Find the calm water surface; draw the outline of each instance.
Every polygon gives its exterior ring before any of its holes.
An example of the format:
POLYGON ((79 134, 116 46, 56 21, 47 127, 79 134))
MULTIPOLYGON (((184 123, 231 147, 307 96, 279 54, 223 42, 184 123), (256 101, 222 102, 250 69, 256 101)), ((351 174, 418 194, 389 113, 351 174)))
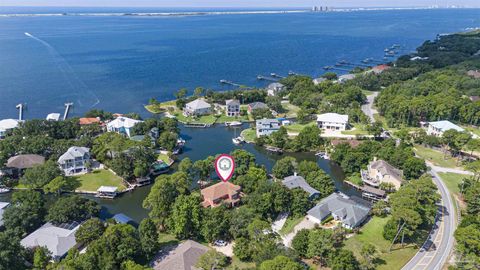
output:
MULTIPOLYGON (((70 101, 75 103, 73 114, 78 115, 94 107, 116 112, 139 112, 145 115, 144 105, 152 96, 162 100, 172 99, 172 92, 182 87, 192 88, 199 86, 222 91, 219 80, 224 79, 251 86, 263 86, 267 83, 257 81, 256 76, 260 74, 267 75, 273 72, 285 75, 290 71, 315 76, 324 73, 323 66, 331 65, 342 59, 357 63, 368 57, 382 59, 384 49, 395 43, 402 45, 402 53, 410 52, 425 40, 435 38, 436 34, 460 31, 472 27, 480 27, 480 11, 476 9, 438 9, 432 10, 370 11, 291 14, 265 14, 171 17, 98 16, 0 17, 0 119, 16 117, 15 104, 27 103, 26 118, 43 117, 52 112, 63 112, 63 103, 70 101)), ((0 13, 34 13, 35 9, 23 9, 19 10, 0 8, 0 13)), ((105 8, 76 11, 105 12, 105 8)), ((37 12, 49 13, 49 9, 44 8, 37 12)), ((115 12, 125 12, 129 10, 111 10, 115 12)), ((50 12, 63 12, 60 8, 50 12)))

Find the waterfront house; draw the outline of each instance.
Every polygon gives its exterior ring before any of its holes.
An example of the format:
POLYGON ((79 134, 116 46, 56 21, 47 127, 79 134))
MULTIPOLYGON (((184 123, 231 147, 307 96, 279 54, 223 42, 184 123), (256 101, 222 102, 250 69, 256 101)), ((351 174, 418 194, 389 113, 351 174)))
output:
POLYGON ((260 109, 268 109, 268 105, 262 102, 253 102, 248 105, 248 109, 247 109, 249 113, 251 113, 255 110, 260 109))
POLYGON ((91 161, 89 150, 91 149, 84 147, 78 147, 74 146, 69 148, 66 153, 65 153, 58 159, 58 163, 60 167, 64 172, 67 176, 76 174, 80 173, 84 173, 88 172, 88 166, 91 161))
POLYGON ((327 81, 327 79, 322 77, 317 78, 313 79, 313 81, 314 85, 318 85, 323 82, 326 81, 327 81))
POLYGON ((114 186, 100 186, 97 190, 96 197, 112 199, 116 197, 118 193, 117 192, 118 188, 114 186))
POLYGON ((51 121, 59 121, 61 115, 59 114, 61 113, 51 113, 47 115, 46 120, 51 121))
POLYGON ((11 130, 18 127, 20 121, 15 119, 3 119, 5 120, 0 120, 0 139, 3 139, 6 135, 7 131, 11 130))
POLYGON ((448 130, 453 129, 458 131, 461 132, 465 131, 464 129, 446 120, 441 121, 429 122, 428 121, 427 135, 432 135, 438 137, 442 137, 444 132, 448 130))
POLYGON ((240 201, 240 200, 243 195, 241 192, 241 187, 230 182, 223 182, 223 181, 201 190, 201 194, 203 198, 202 207, 216 207, 222 205, 220 204, 225 204, 232 207, 237 205, 240 201))
POLYGON ((36 247, 46 247, 51 253, 52 258, 54 261, 58 261, 66 255, 71 248, 75 247, 77 243, 75 237, 75 233, 81 225, 75 221, 71 223, 65 224, 55 225, 51 223, 47 223, 42 226, 21 240, 20 243, 23 247, 30 249, 34 249, 36 247))
POLYGON ((294 175, 286 177, 281 183, 289 189, 291 189, 300 188, 309 194, 309 198, 314 198, 320 195, 319 191, 311 187, 302 176, 299 176, 295 173, 294 175))
POLYGON ((467 70, 467 75, 475 79, 480 79, 480 71, 478 70, 469 70, 468 72, 467 70))
POLYGON ((131 135, 131 129, 137 124, 144 121, 132 119, 127 117, 120 116, 115 119, 107 124, 107 131, 110 132, 115 132, 121 134, 123 134, 130 138, 131 135))
POLYGON ((280 121, 277 119, 259 119, 261 120, 256 120, 256 135, 257 137, 270 135, 274 132, 278 131, 280 129, 281 125, 280 121))
POLYGON ((162 250, 160 254, 158 254, 154 260, 150 265, 154 270, 195 270, 199 269, 195 267, 200 256, 209 251, 209 248, 201 244, 191 240, 187 240, 174 248, 166 252, 162 250), (162 253, 165 252, 166 254, 162 253))
POLYGON ((270 96, 275 96, 280 92, 284 90, 285 90, 285 86, 283 84, 276 82, 274 83, 272 83, 267 86, 267 95, 270 96))
POLYGON ((372 72, 377 75, 380 74, 385 71, 391 68, 391 67, 385 64, 380 64, 382 65, 378 65, 374 67, 369 71, 372 72))
POLYGON ((5 210, 10 204, 6 202, 0 202, 0 227, 2 227, 4 223, 3 222, 3 214, 5 210))
POLYGON ((343 131, 347 129, 348 125, 348 119, 349 119, 348 115, 343 115, 335 113, 327 113, 323 114, 317 115, 317 124, 319 128, 323 130, 338 131, 343 131))
POLYGON ((100 125, 102 123, 99 117, 93 118, 95 117, 84 117, 79 119, 79 124, 83 126, 88 125, 94 125, 92 124, 100 125))
POLYGON ((397 191, 399 189, 403 181, 403 171, 396 168, 391 165, 387 162, 383 160, 376 160, 376 158, 368 165, 367 170, 362 170, 361 175, 362 181, 366 184, 373 187, 379 187, 381 183, 391 183, 397 191))
POLYGON ((211 113, 212 109, 212 106, 208 103, 206 102, 202 99, 197 99, 193 101, 186 104, 183 110, 183 114, 186 116, 196 116, 205 115, 211 113))
POLYGON ((346 74, 339 76, 337 80, 337 82, 342 83, 343 83, 350 80, 354 79, 357 76, 354 74, 346 74))
POLYGON ((239 101, 234 99, 229 99, 231 100, 226 100, 225 111, 226 115, 232 117, 239 116, 240 114, 240 103, 239 101))
POLYGON ((371 209, 371 204, 363 199, 354 196, 350 197, 340 193, 334 193, 323 199, 314 207, 307 212, 307 219, 315 223, 320 224, 331 215, 335 221, 341 222, 342 226, 348 229, 354 229, 361 225, 367 218, 371 209))

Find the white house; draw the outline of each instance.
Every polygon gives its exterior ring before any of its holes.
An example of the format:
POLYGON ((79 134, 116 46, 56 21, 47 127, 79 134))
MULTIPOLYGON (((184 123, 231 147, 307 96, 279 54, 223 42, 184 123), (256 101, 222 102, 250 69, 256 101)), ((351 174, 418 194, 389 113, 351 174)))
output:
POLYGON ((240 114, 240 103, 238 100, 230 99, 231 100, 226 100, 225 111, 226 115, 229 116, 239 116, 240 114))
POLYGON ((65 153, 58 159, 58 163, 62 170, 64 171, 65 175, 73 175, 79 173, 84 173, 88 171, 87 163, 91 161, 89 150, 91 149, 84 147, 73 147, 69 148, 66 153, 65 153))
POLYGON ((116 132, 122 134, 124 134, 129 137, 131 136, 131 129, 137 124, 144 121, 142 121, 133 119, 121 116, 119 117, 118 117, 114 120, 108 123, 107 124, 107 131, 112 132, 116 132))
POLYGON ((64 224, 56 226, 51 223, 47 223, 21 240, 20 243, 23 247, 32 249, 36 247, 42 246, 47 248, 51 253, 53 261, 58 261, 65 256, 72 247, 76 246, 75 232, 77 231, 81 224, 74 222, 70 224, 64 224))
POLYGON ((464 129, 446 120, 442 120, 444 121, 428 122, 427 134, 439 137, 442 137, 444 132, 448 130, 453 129, 458 131, 461 132, 465 131, 464 129))
POLYGON ((276 96, 277 94, 285 89, 285 86, 283 84, 276 82, 274 83, 272 83, 267 86, 267 92, 268 96, 276 96))
POLYGON ((327 79, 322 77, 317 78, 313 79, 313 81, 314 85, 318 85, 323 82, 326 81, 327 81, 327 79))
POLYGON ((7 131, 18 127, 20 121, 15 119, 3 119, 5 120, 0 120, 0 138, 4 138, 7 131))
POLYGON ((346 74, 339 76, 337 80, 337 82, 342 83, 343 83, 350 80, 354 79, 357 76, 354 74, 346 74))
POLYGON ((333 130, 333 131, 337 130, 342 131, 347 129, 348 123, 348 115, 343 115, 335 113, 327 113, 323 114, 317 115, 317 124, 320 129, 325 130, 333 130))
POLYGON ((256 120, 256 135, 257 137, 270 135, 275 132, 279 130, 281 126, 280 121, 277 119, 263 119, 259 120, 256 120))
POLYGON ((201 99, 197 99, 193 101, 186 104, 184 109, 183 110, 184 115, 188 116, 199 115, 203 115, 211 113, 212 106, 208 103, 201 99))

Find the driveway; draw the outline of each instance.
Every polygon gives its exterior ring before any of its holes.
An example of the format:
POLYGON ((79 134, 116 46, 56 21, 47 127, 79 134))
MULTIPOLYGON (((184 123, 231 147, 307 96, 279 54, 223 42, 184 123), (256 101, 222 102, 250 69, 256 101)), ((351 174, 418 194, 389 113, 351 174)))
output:
POLYGON ((283 243, 286 247, 290 247, 293 239, 298 232, 299 231, 303 229, 312 229, 315 227, 315 223, 314 223, 306 218, 308 217, 305 217, 301 222, 294 227, 294 230, 290 233, 286 235, 281 236, 282 238, 283 243))
POLYGON ((372 123, 375 122, 374 116, 373 115, 377 113, 377 110, 373 109, 373 104, 375 99, 378 95, 378 92, 373 92, 373 94, 367 96, 367 100, 366 103, 361 106, 361 108, 365 115, 367 115, 370 119, 372 123))
POLYGON ((233 255, 233 247, 234 243, 233 241, 227 244, 227 245, 223 247, 212 245, 210 244, 209 246, 219 252, 224 254, 225 256, 232 257, 233 255))

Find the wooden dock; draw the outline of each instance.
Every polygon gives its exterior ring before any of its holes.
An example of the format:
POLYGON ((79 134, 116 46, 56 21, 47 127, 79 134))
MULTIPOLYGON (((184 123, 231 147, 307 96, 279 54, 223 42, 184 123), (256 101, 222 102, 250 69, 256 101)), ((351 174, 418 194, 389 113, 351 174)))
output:
POLYGON ((281 148, 270 146, 266 146, 265 148, 266 150, 271 152, 280 154, 284 152, 283 151, 281 148))

